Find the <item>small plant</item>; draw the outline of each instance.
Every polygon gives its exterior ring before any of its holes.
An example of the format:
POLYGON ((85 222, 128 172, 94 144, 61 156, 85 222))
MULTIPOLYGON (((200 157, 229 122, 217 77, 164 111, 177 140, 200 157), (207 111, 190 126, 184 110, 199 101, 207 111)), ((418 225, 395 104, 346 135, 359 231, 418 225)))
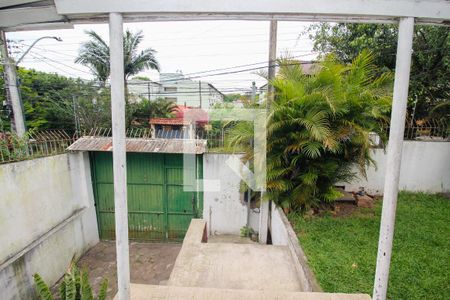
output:
POLYGON ((28 146, 29 132, 24 137, 20 137, 13 133, 7 132, 0 132, 0 158, 4 161, 10 161, 21 160, 28 156, 28 146))
POLYGON ((243 237, 251 237, 252 234, 254 234, 254 230, 250 227, 246 226, 243 226, 240 230, 240 236, 243 237))
MULTIPOLYGON (((73 300, 102 300, 106 299, 108 280, 104 279, 101 285, 97 298, 94 298, 92 289, 89 282, 87 271, 80 271, 76 266, 75 262, 72 260, 61 284, 59 288, 59 293, 60 299, 73 300)), ((36 289, 39 299, 44 300, 52 300, 54 299, 48 286, 38 273, 33 276, 36 287, 36 289)))

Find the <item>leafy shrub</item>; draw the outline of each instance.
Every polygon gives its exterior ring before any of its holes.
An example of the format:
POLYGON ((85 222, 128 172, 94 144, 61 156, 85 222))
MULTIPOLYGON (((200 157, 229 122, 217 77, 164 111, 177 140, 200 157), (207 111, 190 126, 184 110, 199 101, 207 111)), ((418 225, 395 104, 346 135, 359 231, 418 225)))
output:
MULTIPOLYGON (((337 182, 349 182, 356 174, 352 170, 356 166, 364 177, 366 167, 375 163, 370 155, 371 142, 370 135, 374 133, 378 134, 384 143, 386 139, 381 120, 387 121, 391 105, 392 77, 390 73, 381 73, 373 63, 373 55, 369 52, 364 51, 349 65, 340 64, 335 57, 331 55, 315 65, 313 75, 307 75, 303 73, 301 62, 289 59, 283 59, 279 61, 280 68, 277 77, 272 81, 275 91, 275 98, 270 107, 267 129, 267 190, 266 197, 284 208, 301 210, 337 199, 341 194, 333 187, 337 182)), ((243 160, 250 163, 253 158, 252 140, 253 133, 249 124, 243 123, 233 129, 231 143, 236 145, 244 143, 246 150, 243 160)))
MULTIPOLYGON (((75 262, 72 261, 59 288, 59 293, 60 299, 73 300, 102 300, 106 299, 108 280, 104 279, 100 287, 97 298, 94 298, 92 289, 89 282, 87 271, 80 271, 76 266, 75 262)), ((44 300, 52 300, 54 299, 48 286, 44 281, 39 274, 34 274, 33 278, 36 286, 36 289, 39 299, 44 300)))
POLYGON ((20 160, 29 156, 28 141, 31 132, 26 133, 24 137, 18 137, 15 133, 5 132, 0 132, 0 162, 5 161, 11 161, 20 160))
POLYGON ((240 230, 240 236, 243 237, 250 237, 254 232, 254 231, 251 227, 245 226, 243 226, 240 230))
POLYGON ((344 65, 338 62, 334 56, 329 56, 316 66, 315 73, 310 76, 303 74, 301 64, 294 64, 289 60, 280 61, 280 73, 272 82, 276 92, 268 127, 268 169, 267 180, 268 196, 282 206, 297 209, 318 205, 321 202, 332 202, 341 195, 332 187, 338 182, 348 182, 356 175, 352 170, 355 165, 365 177, 365 167, 375 163, 370 155, 371 142, 369 137, 371 133, 376 133, 385 139, 380 120, 387 118, 390 109, 391 97, 391 77, 389 73, 381 74, 373 63, 373 55, 365 50, 349 65, 344 65))

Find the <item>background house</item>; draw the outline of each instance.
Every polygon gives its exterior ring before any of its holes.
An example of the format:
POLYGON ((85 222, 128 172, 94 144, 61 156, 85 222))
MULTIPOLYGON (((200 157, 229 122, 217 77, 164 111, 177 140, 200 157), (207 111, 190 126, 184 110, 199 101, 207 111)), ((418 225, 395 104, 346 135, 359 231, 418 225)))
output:
POLYGON ((222 103, 224 99, 224 95, 210 83, 201 81, 195 81, 184 77, 184 75, 180 72, 174 73, 160 73, 160 82, 147 81, 143 80, 132 80, 128 82, 128 88, 130 92, 141 97, 152 100, 159 98, 161 98, 172 101, 179 105, 201 108, 211 108, 217 103, 222 103))

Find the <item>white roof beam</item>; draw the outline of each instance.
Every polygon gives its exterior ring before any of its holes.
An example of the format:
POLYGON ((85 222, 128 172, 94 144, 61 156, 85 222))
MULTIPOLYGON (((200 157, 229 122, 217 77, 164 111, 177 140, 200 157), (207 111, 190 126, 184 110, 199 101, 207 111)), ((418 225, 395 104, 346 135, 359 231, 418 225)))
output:
POLYGON ((35 7, 25 7, 8 9, 4 9, 0 10, 0 28, 9 28, 19 26, 23 26, 33 24, 45 23, 60 22, 65 20, 65 16, 57 14, 55 6, 39 6, 35 7))
POLYGON ((0 3, 0 8, 7 7, 22 5, 30 3, 42 1, 40 0, 2 0, 0 3))
POLYGON ((328 17, 338 16, 363 18, 367 20, 404 17, 410 17, 439 21, 450 19, 450 2, 443 0, 364 0, 303 0, 299 1, 285 0, 270 1, 266 0, 229 0, 225 1, 221 0, 154 0, 150 1, 144 0, 99 0, 95 1, 89 0, 54 0, 59 14, 99 14, 113 12, 118 12, 126 14, 157 14, 161 16, 168 14, 177 14, 181 17, 186 14, 208 15, 212 16, 224 14, 229 14, 243 16, 257 16, 261 14, 290 16, 303 15, 316 16, 317 20, 328 21, 328 17))

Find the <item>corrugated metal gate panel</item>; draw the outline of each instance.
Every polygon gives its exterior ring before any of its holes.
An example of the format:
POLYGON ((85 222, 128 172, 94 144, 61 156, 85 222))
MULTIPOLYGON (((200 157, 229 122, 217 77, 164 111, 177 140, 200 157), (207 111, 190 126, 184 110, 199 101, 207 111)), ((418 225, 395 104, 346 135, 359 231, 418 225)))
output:
MULTIPOLYGON (((129 238, 141 240, 163 240, 167 239, 176 240, 183 239, 191 219, 198 216, 196 212, 201 212, 202 196, 200 192, 187 192, 183 190, 183 156, 179 154, 163 154, 127 153, 127 175, 129 222, 129 238)), ((104 239, 115 239, 112 157, 111 153, 104 152, 91 153, 93 174, 93 180, 100 237, 104 239)), ((201 170, 191 170, 193 178, 200 178, 201 170)), ((202 160, 197 158, 197 169, 201 167, 202 160)))

